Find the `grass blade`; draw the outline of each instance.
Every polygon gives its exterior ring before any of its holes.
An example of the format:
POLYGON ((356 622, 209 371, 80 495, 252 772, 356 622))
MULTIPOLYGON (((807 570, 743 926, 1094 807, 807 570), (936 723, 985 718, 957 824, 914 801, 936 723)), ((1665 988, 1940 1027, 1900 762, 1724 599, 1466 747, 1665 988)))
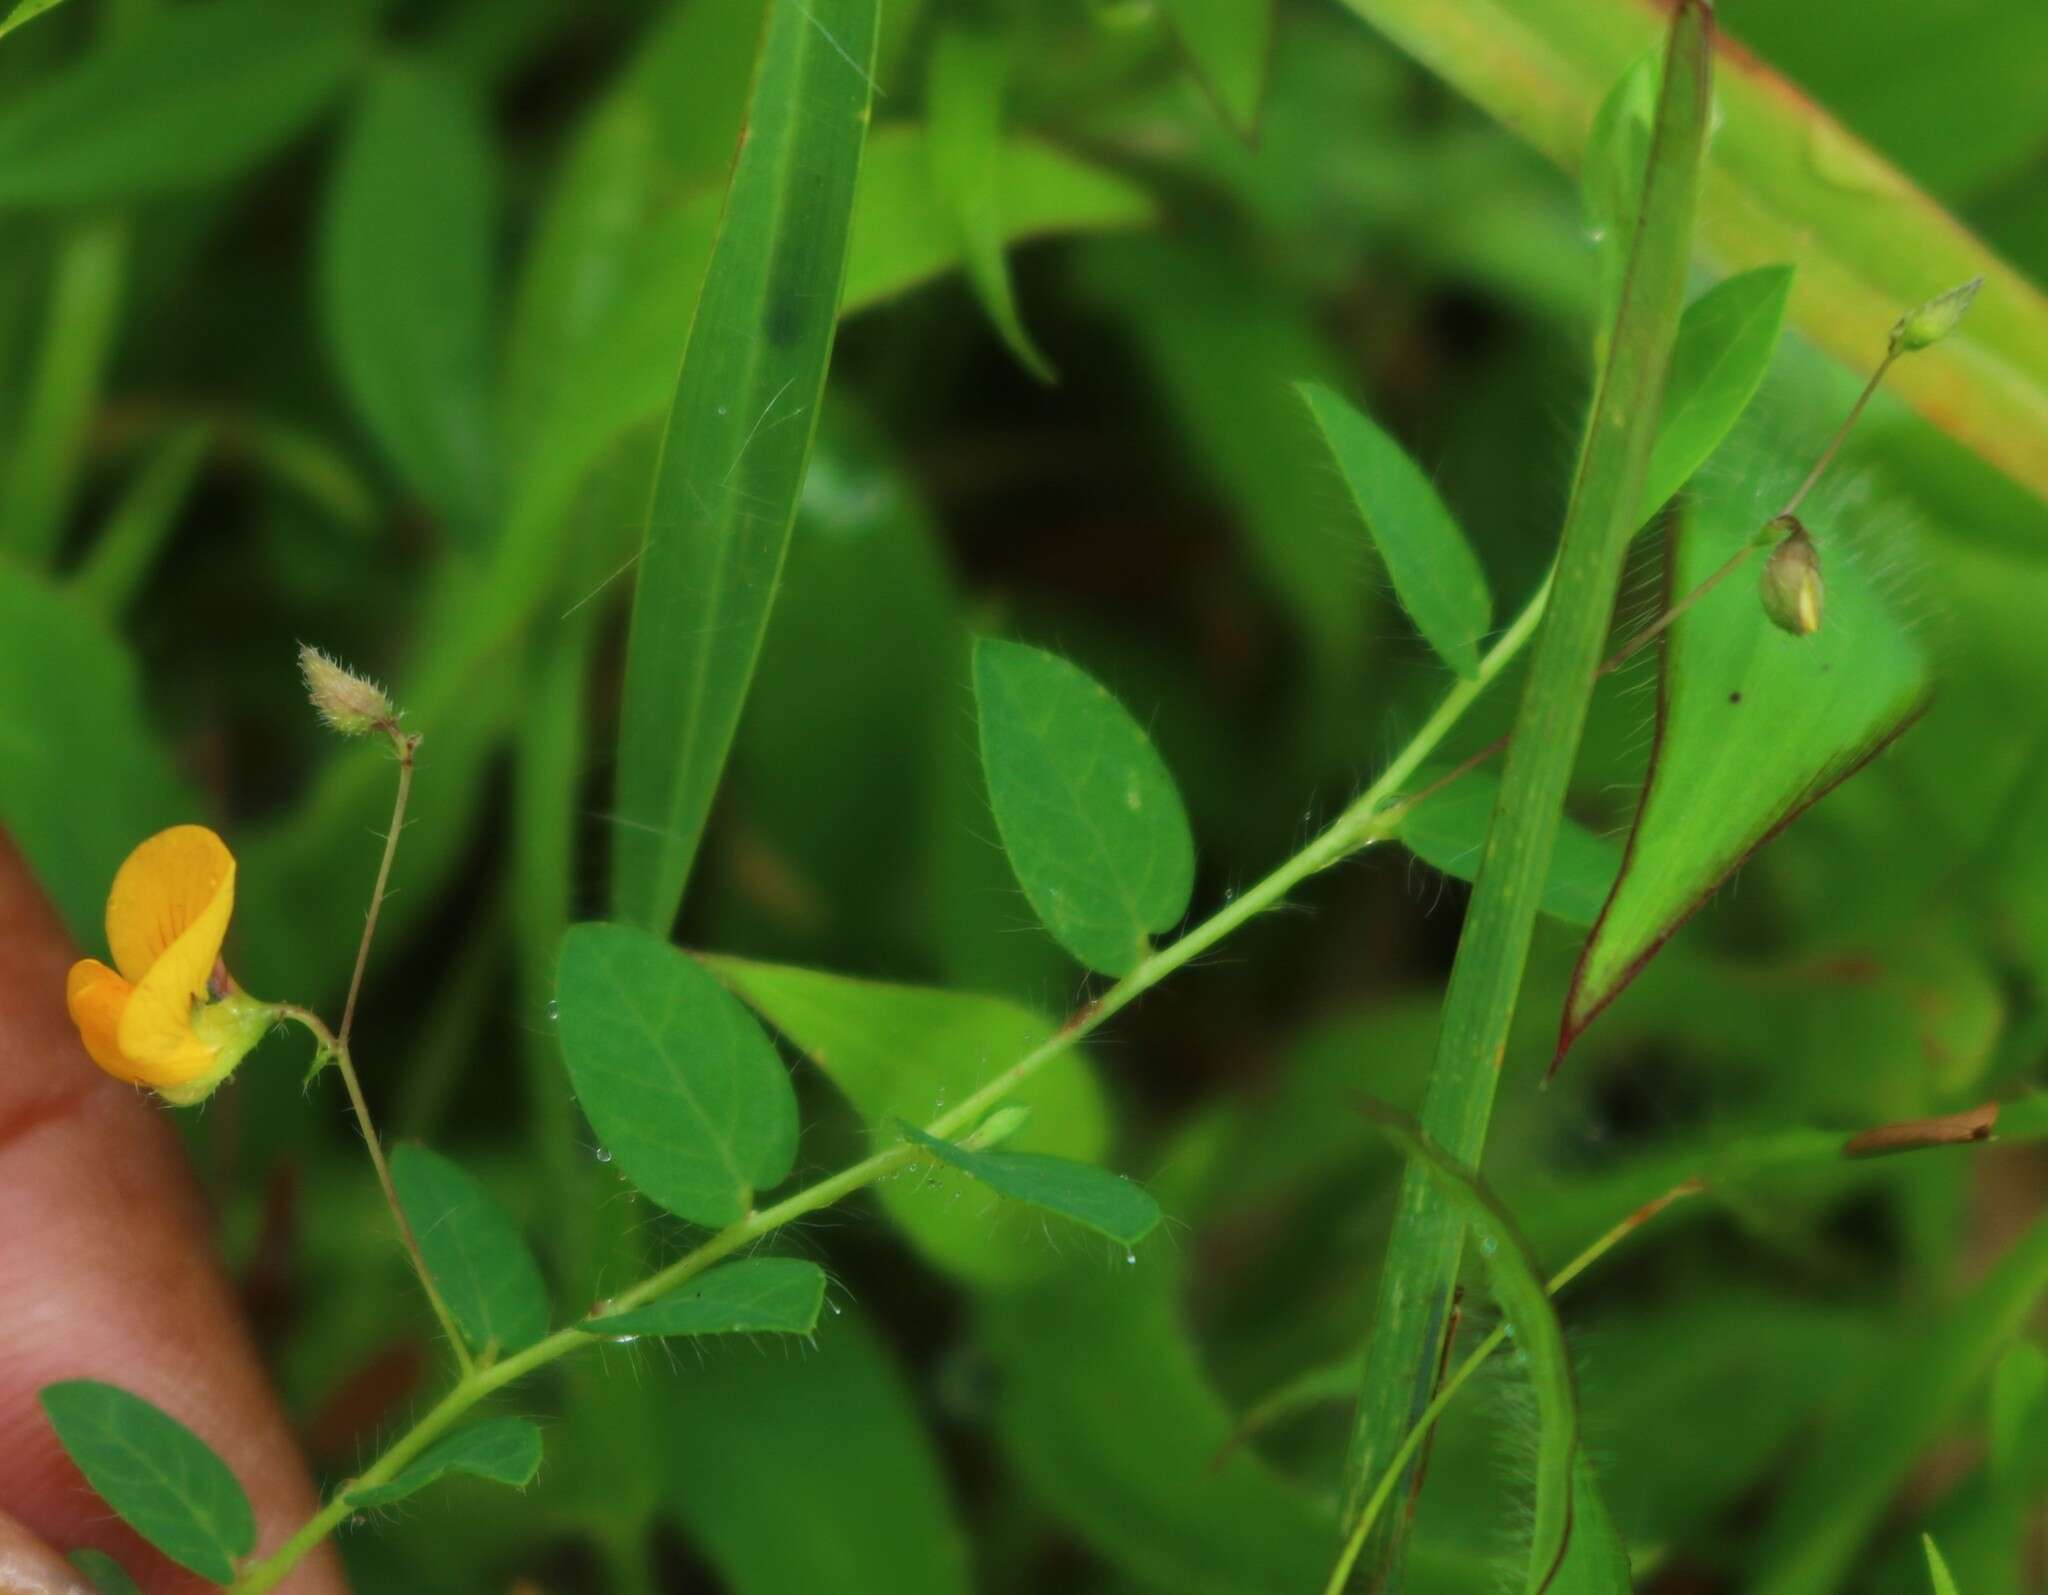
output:
MULTIPOLYGON (((1687 3, 1675 14, 1643 208, 1608 360, 1600 381, 1562 538, 1554 595, 1537 639, 1496 811, 1453 969, 1436 1060, 1422 1115, 1424 1131, 1455 1160, 1475 1166, 1482 1149, 1508 1033, 1626 551, 1635 529, 1682 299, 1710 100, 1711 18, 1704 4, 1687 3)), ((1467 1221, 1424 1172, 1412 1169, 1402 1185, 1347 1474, 1347 1520, 1356 1520, 1368 1492, 1430 1398, 1467 1221)), ((1382 1533, 1375 1565, 1399 1554, 1399 1528, 1382 1533)))
POLYGON ((868 118, 877 23, 875 0, 777 0, 770 8, 744 139, 692 327, 666 432, 639 569, 624 683, 612 879, 615 913, 628 922, 665 933, 682 898, 765 629, 810 450, 843 288, 850 217, 868 118))

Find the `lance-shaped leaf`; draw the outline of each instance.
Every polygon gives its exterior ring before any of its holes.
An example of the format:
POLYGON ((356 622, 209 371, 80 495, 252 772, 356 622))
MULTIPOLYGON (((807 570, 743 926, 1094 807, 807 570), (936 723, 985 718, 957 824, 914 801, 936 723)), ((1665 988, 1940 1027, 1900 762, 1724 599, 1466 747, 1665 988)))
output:
POLYGON ((1002 116, 1003 92, 1009 65, 1008 42, 988 31, 964 23, 942 30, 932 49, 927 101, 930 126, 926 142, 935 187, 958 227, 969 283, 1012 354, 1041 381, 1053 380, 1053 369, 1031 340, 1019 313, 1005 255, 1004 205, 1007 192, 1003 162, 1002 116))
POLYGON ((394 1148, 390 1160, 392 1178, 428 1269, 472 1350, 492 1349, 501 1354, 522 1350, 548 1332, 548 1299, 539 1268, 515 1225, 484 1187, 459 1166, 424 1147, 410 1143, 394 1148))
MULTIPOLYGON (((1469 882, 1475 878, 1500 789, 1499 776, 1489 769, 1471 770, 1422 800, 1400 822, 1395 836, 1422 860, 1449 875, 1469 882)), ((1621 847, 1567 818, 1561 825, 1541 894, 1542 911, 1566 923, 1585 926, 1593 923, 1614 882, 1621 863, 1621 847)), ((1428 787, 1431 778, 1427 772, 1417 777, 1417 786, 1428 787)))
MULTIPOLYGON (((1919 712, 1929 688, 1924 656, 1912 637, 1888 611, 1848 532, 1846 516, 1833 531, 1818 518, 1810 523, 1826 577, 1825 617, 1817 633, 1798 638, 1773 626, 1759 602, 1756 577, 1766 556, 1760 553, 1675 622, 1664 641, 1657 730, 1648 777, 1619 876, 1581 957, 1562 1021, 1558 1057, 1668 939, 1758 847, 1882 749, 1919 712)), ((1672 533, 1670 593, 1688 594, 1754 536, 1784 492, 1782 466, 1699 502, 1672 533)))
POLYGON ((74 1380, 43 1387, 39 1399, 65 1450, 93 1488, 131 1528, 173 1561, 218 1584, 232 1581, 237 1562, 251 1552, 255 1539, 255 1518, 244 1490, 221 1458, 192 1430, 146 1400, 111 1385, 91 1380, 74 1380))
POLYGON ((1579 1457, 1577 1397, 1561 1324, 1532 1251, 1503 1204, 1472 1172, 1456 1163, 1407 1115, 1369 1099, 1357 1098, 1354 1103, 1369 1125, 1428 1176, 1434 1186, 1463 1217, 1475 1237, 1497 1300, 1524 1354, 1541 1421, 1535 1477, 1535 1526, 1524 1589, 1531 1595, 1550 1589, 1565 1560, 1573 1522, 1573 1482, 1579 1457))
POLYGON ((1763 267, 1725 279, 1690 303, 1681 318, 1673 347, 1659 427, 1641 500, 1641 520, 1647 525, 1659 507, 1692 477, 1733 429, 1763 381, 1778 340, 1793 279, 1791 267, 1763 267))
POLYGON ((1928 1568, 1933 1595, 1959 1595, 1958 1587, 1953 1575, 1932 1536, 1922 1534, 1922 1544, 1928 1568))
POLYGON ((815 1329, 824 1300, 825 1275, 817 1265, 801 1259, 757 1258, 723 1264, 648 1305, 582 1321, 575 1327, 587 1334, 605 1336, 695 1336, 731 1333, 780 1333, 807 1335, 815 1329))
POLYGON ((405 1499, 453 1472, 523 1489, 536 1476, 542 1457, 542 1438, 538 1427, 524 1418, 505 1416, 486 1420, 437 1443, 384 1484, 356 1488, 347 1493, 348 1504, 361 1508, 386 1505, 405 1499))
POLYGON ((1163 8, 1199 80, 1234 131, 1249 137, 1256 127, 1270 63, 1275 0, 1165 0, 1163 8))
POLYGON ((1305 383, 1299 386, 1357 507, 1380 552, 1400 601, 1426 642, 1461 676, 1472 680, 1479 672, 1479 643, 1491 625, 1492 600, 1482 567, 1431 483, 1400 446, 1362 413, 1326 387, 1305 383))
POLYGON ((1143 1239, 1158 1224, 1161 1214, 1156 1200, 1138 1184, 1111 1171, 1067 1159, 1026 1152, 976 1150, 931 1136, 906 1123, 899 1126, 904 1137, 939 1160, 963 1172, 1002 1195, 1065 1217, 1128 1247, 1143 1239))
POLYGON ((406 485, 473 543, 483 535, 490 517, 497 473, 491 409, 496 177, 485 111, 469 89, 418 63, 398 61, 381 67, 366 88, 335 173, 323 231, 321 266, 324 327, 343 381, 365 424, 406 485))
POLYGON ((665 435, 636 582, 621 715, 611 898, 619 918, 665 932, 678 910, 764 634, 815 430, 845 277, 848 232, 868 117, 877 26, 876 0, 772 0, 755 75, 746 131, 695 311, 665 435))
MULTIPOLYGON (((813 1062, 863 1117, 877 1151, 897 1143, 899 1121, 928 1118, 971 1094, 992 1076, 1045 1043, 1056 1026, 1042 1015, 1000 998, 857 979, 816 970, 714 957, 707 965, 813 1062)), ((975 1285, 1011 1289, 1058 1264, 1036 1215, 1019 1206, 992 1215, 974 1212, 913 1180, 895 1180, 878 1189, 882 1208, 928 1260, 975 1285)), ((1043 1066, 1009 1100, 1030 1109, 1026 1122, 1005 1147, 1091 1161, 1105 1156, 1110 1124, 1100 1085, 1084 1052, 1072 1047, 1043 1066)))
POLYGON ((997 827, 1023 892, 1054 938, 1085 965, 1113 977, 1125 974, 1146 954, 1150 935, 1170 928, 1185 914, 1193 887, 1194 851, 1186 813, 1171 775, 1137 722, 1101 685, 1063 658, 1023 645, 984 637, 975 645, 973 671, 984 770, 997 827))
POLYGON ((645 1195, 679 1216, 704 1225, 728 1225, 744 1215, 756 1191, 779 1184, 792 1168, 798 1139, 794 1088, 773 1047, 747 1010, 692 958, 658 939, 628 926, 588 924, 573 927, 563 941, 557 1002, 564 1059, 585 1114, 622 1171, 645 1195))

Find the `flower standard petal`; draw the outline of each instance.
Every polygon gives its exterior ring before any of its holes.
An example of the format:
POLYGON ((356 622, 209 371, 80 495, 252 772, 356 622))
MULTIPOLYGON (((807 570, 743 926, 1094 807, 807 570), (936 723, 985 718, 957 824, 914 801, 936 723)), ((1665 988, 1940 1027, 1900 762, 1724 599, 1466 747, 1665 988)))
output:
POLYGON ((159 960, 201 923, 217 923, 194 994, 201 989, 212 968, 232 910, 235 861, 222 839, 207 827, 182 824, 158 833, 135 848, 117 873, 108 897, 106 928, 114 965, 128 981, 140 986, 159 960))
MULTIPOLYGON (((215 874, 202 857, 172 855, 162 883, 170 888, 156 897, 169 924, 183 917, 182 929, 158 953, 139 980, 119 1023, 119 1048, 137 1077, 153 1085, 178 1085, 211 1073, 220 1048, 194 1034, 193 1009, 206 995, 232 911, 233 862, 220 847, 226 868, 215 874), (190 895, 210 882, 212 887, 204 903, 193 903, 190 895)), ((122 884, 117 876, 115 896, 110 898, 110 930, 122 884)), ((132 912, 149 899, 140 893, 123 906, 132 912)), ((217 847, 219 840, 202 831, 217 847)))

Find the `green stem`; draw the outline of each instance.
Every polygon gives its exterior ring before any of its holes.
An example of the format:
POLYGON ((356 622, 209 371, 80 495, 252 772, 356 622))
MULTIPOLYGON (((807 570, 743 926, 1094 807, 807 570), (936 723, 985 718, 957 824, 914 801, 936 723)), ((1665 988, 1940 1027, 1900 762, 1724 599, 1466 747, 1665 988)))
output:
MULTIPOLYGON (((1402 1441, 1366 1503, 1326 1586, 1325 1595, 1341 1595, 1378 1516, 1433 1428, 1464 1385, 1509 1338, 1509 1326, 1504 1323, 1492 1330, 1447 1378, 1402 1441)), ((1704 1189, 1699 1181, 1688 1181, 1630 1213, 1564 1266, 1546 1285, 1547 1293, 1555 1297, 1618 1244, 1675 1201, 1704 1189)))
MULTIPOLYGON (((1548 607, 1507 754, 1504 776, 1455 960, 1422 1120, 1426 1135, 1467 1167, 1479 1162, 1551 856, 1641 496, 1682 299, 1709 102, 1711 26, 1703 5, 1684 4, 1674 20, 1642 209, 1608 358, 1595 397, 1557 561, 1557 600, 1548 607)), ((1431 1399, 1463 1246, 1464 1224, 1425 1172, 1411 1166, 1404 1178, 1381 1287, 1347 1475, 1346 1528, 1354 1531, 1377 1481, 1431 1399)), ((1399 1523, 1386 1531, 1381 1565, 1398 1556, 1399 1523)))
POLYGON ((362 1136, 401 1241, 464 1376, 474 1372, 473 1362, 466 1344, 429 1271, 415 1233, 401 1204, 346 1042, 313 1012, 293 1004, 278 1004, 278 1017, 302 1024, 314 1037, 317 1045, 331 1058, 342 1078, 362 1136))
MULTIPOLYGON (((1548 579, 1487 652, 1475 677, 1458 682, 1377 779, 1304 849, 1172 943, 1157 950, 1017 1062, 925 1127, 932 1137, 954 1138, 1046 1066, 1158 983, 1283 898, 1300 881, 1389 836, 1414 800, 1400 797, 1401 789, 1535 632, 1551 590, 1548 579)), ((455 1387, 357 1479, 353 1480, 270 1556, 248 1567, 232 1587, 233 1595, 257 1595, 270 1589, 349 1515, 348 1490, 387 1482, 484 1398, 603 1335, 600 1318, 646 1304, 785 1225, 836 1203, 923 1155, 905 1142, 888 1148, 720 1231, 693 1251, 594 1308, 590 1316, 487 1368, 467 1367, 455 1387)))

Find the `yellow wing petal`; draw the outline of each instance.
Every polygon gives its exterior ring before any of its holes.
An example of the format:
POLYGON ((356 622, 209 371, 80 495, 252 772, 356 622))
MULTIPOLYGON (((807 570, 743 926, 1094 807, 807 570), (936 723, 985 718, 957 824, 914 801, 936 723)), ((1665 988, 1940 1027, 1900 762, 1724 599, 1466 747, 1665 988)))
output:
POLYGON ((212 971, 231 911, 236 862, 222 840, 206 826, 180 825, 161 832, 137 846, 117 872, 107 903, 106 929, 115 967, 128 981, 140 986, 158 961, 202 924, 217 925, 204 949, 203 968, 191 991, 195 996, 212 971))
POLYGON ((120 1051, 117 1038, 120 1021, 134 990, 131 985, 112 969, 97 960, 86 959, 73 964, 67 979, 67 1005, 88 1053, 103 1070, 123 1080, 133 1081, 137 1078, 120 1051))
MULTIPOLYGON (((192 1026, 194 1004, 204 996, 232 913, 233 860, 210 832, 187 826, 179 830, 197 831, 218 849, 222 867, 209 896, 149 965, 121 1017, 117 1039, 122 1054, 139 1079, 156 1086, 183 1084, 211 1073, 217 1063, 219 1048, 199 1039, 192 1026)), ((171 871, 172 884, 195 888, 208 878, 203 862, 176 858, 171 871)), ((166 896, 161 900, 179 910, 188 906, 189 899, 166 896)))

